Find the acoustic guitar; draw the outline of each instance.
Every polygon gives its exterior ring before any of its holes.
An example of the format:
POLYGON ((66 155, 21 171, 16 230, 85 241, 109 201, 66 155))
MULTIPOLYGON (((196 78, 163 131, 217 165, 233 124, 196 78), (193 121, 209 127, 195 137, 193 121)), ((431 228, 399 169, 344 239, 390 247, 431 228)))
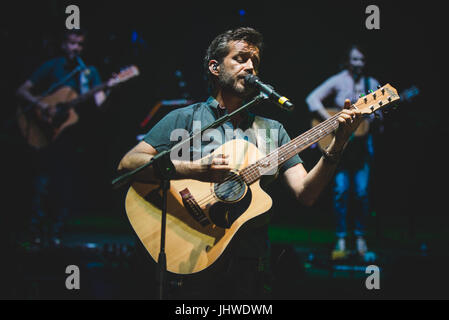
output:
MULTIPOLYGON (((242 139, 231 140, 215 150, 211 155, 228 154, 229 164, 233 168, 225 180, 219 183, 209 183, 189 179, 171 181, 167 204, 166 245, 167 269, 170 273, 189 274, 200 272, 215 263, 226 249, 240 227, 252 219, 268 211, 272 205, 272 198, 261 188, 259 180, 265 174, 275 172, 279 166, 295 155, 338 128, 337 114, 268 154, 263 154, 254 144, 242 139)), ((157 261, 160 248, 162 192, 158 183, 153 184, 149 183, 133 182, 127 193, 125 203, 126 213, 133 228, 142 243, 153 259, 157 261)), ((363 115, 368 115, 389 105, 399 99, 397 92, 393 87, 387 84, 375 92, 360 99, 350 107, 359 109, 363 115)))
POLYGON ((55 141, 64 129, 77 123, 79 119, 76 109, 81 103, 91 98, 98 92, 107 88, 111 88, 132 78, 140 74, 137 67, 133 65, 122 70, 116 76, 80 95, 68 86, 61 87, 52 93, 42 98, 41 101, 49 105, 48 109, 44 110, 36 106, 18 106, 16 115, 20 131, 28 144, 36 150, 40 149, 55 141))
MULTIPOLYGON (((420 93, 419 89, 415 86, 412 86, 399 94, 401 101, 409 102, 416 96, 420 93)), ((361 123, 357 129, 354 133, 354 137, 362 137, 366 135, 369 131, 370 127, 370 120, 366 119, 361 122, 361 123)), ((318 145, 320 149, 325 150, 332 140, 334 134, 331 134, 318 141, 318 145)), ((319 117, 314 117, 311 121, 311 126, 312 128, 321 123, 322 119, 319 117)), ((332 116, 338 113, 342 109, 334 108, 326 108, 326 111, 332 116)))

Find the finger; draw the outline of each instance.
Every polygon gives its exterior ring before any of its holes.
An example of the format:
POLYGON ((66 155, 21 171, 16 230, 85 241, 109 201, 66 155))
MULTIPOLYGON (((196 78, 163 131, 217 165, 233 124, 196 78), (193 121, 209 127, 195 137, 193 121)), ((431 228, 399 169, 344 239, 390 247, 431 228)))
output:
POLYGON ((211 164, 214 165, 228 165, 229 163, 229 161, 225 158, 215 158, 213 159, 211 164))
POLYGON ((210 169, 213 170, 215 172, 229 172, 232 168, 227 165, 221 164, 217 165, 215 165, 210 169))
POLYGON ((349 99, 345 99, 344 104, 344 109, 346 109, 350 108, 351 105, 351 101, 349 99))
POLYGON ((347 115, 351 117, 355 116, 354 115, 354 111, 353 113, 352 110, 347 109, 343 109, 341 113, 341 115, 347 115))
POLYGON ((345 113, 341 113, 338 119, 341 122, 346 122, 351 123, 353 121, 353 117, 350 115, 345 113))
POLYGON ((213 157, 209 156, 206 157, 200 160, 201 165, 211 166, 213 162, 213 157))
POLYGON ((343 110, 342 114, 344 113, 350 116, 354 121, 358 120, 361 116, 361 114, 360 110, 355 110, 351 109, 351 110, 346 109, 344 110, 343 110))

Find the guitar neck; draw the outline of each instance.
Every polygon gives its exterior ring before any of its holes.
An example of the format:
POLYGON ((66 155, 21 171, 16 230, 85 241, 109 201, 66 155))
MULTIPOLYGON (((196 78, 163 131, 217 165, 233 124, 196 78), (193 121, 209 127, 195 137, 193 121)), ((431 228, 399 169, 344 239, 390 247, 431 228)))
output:
POLYGON ((79 104, 89 99, 95 94, 100 91, 103 90, 108 87, 108 83, 106 82, 103 83, 94 87, 85 93, 81 95, 75 99, 69 102, 66 106, 68 108, 74 107, 79 104))
MULTIPOLYGON (((283 145, 264 157, 240 171, 240 174, 245 182, 249 185, 257 181, 264 175, 271 175, 283 164, 297 154, 311 145, 317 142, 337 129, 339 125, 338 118, 343 111, 340 111, 321 123, 287 143, 283 145)), ((360 111, 362 116, 369 115, 394 103, 400 99, 396 89, 388 83, 374 92, 359 98, 351 107, 360 111)))
POLYGON ((264 175, 274 171, 287 161, 297 154, 323 138, 337 129, 339 124, 337 119, 341 112, 340 111, 328 119, 297 137, 288 143, 283 145, 251 165, 243 169, 240 174, 248 185, 252 184, 258 180, 264 175))

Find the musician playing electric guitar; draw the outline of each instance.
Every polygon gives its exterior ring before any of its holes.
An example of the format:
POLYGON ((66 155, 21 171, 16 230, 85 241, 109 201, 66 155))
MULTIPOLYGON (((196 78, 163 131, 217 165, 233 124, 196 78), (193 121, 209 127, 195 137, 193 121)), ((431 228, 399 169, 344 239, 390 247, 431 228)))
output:
MULTIPOLYGON (((62 228, 74 201, 73 190, 73 179, 77 171, 77 155, 74 142, 76 138, 73 133, 77 126, 70 126, 54 141, 47 141, 37 144, 37 151, 32 153, 36 174, 34 186, 33 211, 29 231, 32 243, 39 245, 43 244, 60 245, 62 228), (43 223, 49 219, 51 223, 43 223)), ((85 31, 73 29, 65 32, 61 47, 63 54, 44 63, 17 89, 17 95, 32 108, 20 109, 19 122, 24 135, 28 142, 41 142, 38 130, 33 129, 32 117, 36 112, 44 116, 42 121, 57 128, 51 117, 57 112, 56 106, 52 106, 36 95, 35 92, 44 92, 62 80, 67 79, 61 85, 66 92, 82 94, 102 82, 96 68, 91 66, 83 71, 74 72, 72 76, 66 77, 80 65, 77 58, 82 53, 86 36, 85 31)), ((99 107, 105 104, 106 96, 105 91, 98 91, 94 96, 94 104, 99 107)), ((79 116, 71 108, 67 113, 67 123, 74 124, 79 116)), ((59 86, 52 91, 60 89, 59 86)))
MULTIPOLYGON (((369 213, 369 188, 371 159, 374 153, 372 130, 369 130, 373 117, 369 120, 364 120, 351 139, 335 178, 333 189, 333 203, 337 224, 336 231, 337 241, 334 252, 341 255, 348 249, 346 244, 347 230, 348 202, 350 198, 350 186, 354 186, 355 197, 360 201, 360 208, 354 212, 355 224, 356 248, 359 254, 363 255, 367 250, 367 245, 364 237, 365 229, 365 220, 369 213)), ((365 95, 370 90, 376 90, 379 82, 375 79, 364 74, 365 63, 365 54, 359 46, 353 44, 345 53, 344 60, 342 64, 343 70, 325 81, 311 92, 306 99, 310 111, 318 113, 319 117, 325 120, 330 117, 329 110, 324 107, 323 103, 327 98, 332 97, 333 108, 339 109, 345 99, 349 99, 354 103, 361 95, 365 95)), ((325 146, 326 142, 324 138, 320 143, 325 146)))
MULTIPOLYGON (((187 291, 184 297, 209 299, 220 298, 259 298, 264 297, 262 276, 266 270, 266 261, 268 235, 265 214, 256 217, 238 231, 227 251, 228 255, 221 255, 223 247, 218 248, 213 241, 203 247, 211 238, 195 231, 203 225, 212 234, 216 231, 221 243, 225 243, 239 220, 235 220, 231 209, 223 215, 214 217, 211 210, 206 217, 201 211, 207 210, 209 198, 193 197, 190 193, 198 182, 230 182, 229 187, 239 183, 236 177, 231 174, 236 162, 242 160, 215 153, 207 155, 224 143, 243 141, 242 133, 255 128, 249 140, 260 148, 269 141, 277 142, 277 147, 290 142, 288 134, 279 122, 248 113, 237 116, 214 131, 204 135, 189 157, 193 161, 172 159, 176 172, 172 186, 182 179, 190 179, 180 196, 175 194, 173 206, 169 205, 168 212, 182 202, 187 206, 197 202, 200 210, 187 212, 186 223, 177 225, 178 220, 169 215, 167 224, 167 262, 169 271, 186 274, 201 271, 207 264, 207 256, 221 256, 224 268, 207 274, 214 278, 204 281, 203 287, 193 286, 199 295, 187 291), (192 250, 192 245, 198 244, 202 248, 192 250), (272 133, 261 137, 261 132, 272 133)), ((207 101, 172 111, 150 130, 145 137, 122 158, 118 167, 120 172, 136 169, 149 161, 154 155, 175 145, 183 132, 191 132, 198 120, 201 128, 211 123, 222 115, 234 111, 256 92, 248 87, 244 78, 247 74, 258 75, 262 46, 262 35, 252 28, 242 27, 219 35, 211 42, 204 59, 204 64, 211 88, 212 95, 207 101)), ((345 143, 361 121, 361 112, 356 109, 350 109, 349 101, 345 101, 345 108, 334 123, 339 126, 335 137, 324 155, 310 172, 306 171, 298 154, 292 157, 278 168, 282 177, 297 200, 308 206, 314 204, 334 173, 345 143)), ((140 185, 135 185, 128 194, 127 212, 137 234, 148 250, 159 240, 157 232, 152 233, 147 226, 139 225, 139 219, 153 219, 153 206, 137 202, 157 196, 157 191, 146 195, 139 192, 140 185), (139 216, 132 217, 132 211, 141 209, 139 216)), ((266 210, 270 210, 271 204, 267 197, 256 203, 250 201, 250 192, 254 198, 261 191, 256 182, 246 193, 245 197, 250 203, 243 204, 250 208, 267 205, 266 210)), ((135 176, 138 182, 151 184, 156 181, 151 165, 135 176)), ((233 197, 235 189, 231 188, 222 190, 217 184, 216 195, 233 197)), ((160 221, 156 218, 154 222, 156 231, 160 221)), ((211 190, 208 184, 205 191, 211 190)))

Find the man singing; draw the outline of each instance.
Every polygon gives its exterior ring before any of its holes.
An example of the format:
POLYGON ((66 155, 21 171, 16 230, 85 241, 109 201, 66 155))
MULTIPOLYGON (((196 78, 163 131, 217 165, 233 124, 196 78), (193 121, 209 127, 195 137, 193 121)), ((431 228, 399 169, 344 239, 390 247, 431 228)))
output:
MULTIPOLYGON (((172 147, 178 142, 170 140, 171 131, 183 128, 191 133, 194 121, 200 121, 202 128, 225 114, 231 113, 239 107, 255 93, 245 82, 245 76, 258 74, 263 44, 262 34, 252 28, 241 27, 234 30, 229 30, 219 35, 211 42, 204 59, 204 66, 209 79, 211 94, 207 101, 172 111, 151 129, 144 138, 121 159, 118 169, 127 171, 135 169, 150 161, 153 156, 172 147)), ((211 275, 211 281, 206 281, 202 288, 195 288, 199 293, 198 298, 210 299, 215 298, 264 298, 264 273, 267 269, 268 233, 267 221, 261 217, 260 223, 251 224, 253 228, 240 233, 229 248, 229 254, 223 262, 225 267, 211 275)), ((345 144, 360 122, 361 116, 359 111, 349 109, 349 101, 345 101, 345 108, 338 118, 339 126, 334 139, 323 156, 310 172, 306 171, 300 158, 296 155, 283 164, 278 170, 295 198, 303 204, 309 206, 313 204, 332 177, 345 144)), ((226 178, 230 170, 229 161, 226 156, 216 155, 208 164, 198 160, 191 161, 173 160, 176 171, 174 179, 192 179, 210 182, 219 182, 226 178)), ((218 128, 224 138, 220 143, 225 143, 227 139, 239 139, 238 133, 256 126, 274 130, 278 136, 274 137, 280 146, 291 141, 283 125, 276 121, 256 116, 247 112, 240 113, 218 128), (230 129, 235 132, 233 137, 224 133, 230 129)), ((137 180, 143 181, 154 180, 153 167, 148 167, 136 176, 137 180)), ((211 141, 202 141, 203 150, 211 141)), ((186 297, 193 297, 186 293, 186 297)))

